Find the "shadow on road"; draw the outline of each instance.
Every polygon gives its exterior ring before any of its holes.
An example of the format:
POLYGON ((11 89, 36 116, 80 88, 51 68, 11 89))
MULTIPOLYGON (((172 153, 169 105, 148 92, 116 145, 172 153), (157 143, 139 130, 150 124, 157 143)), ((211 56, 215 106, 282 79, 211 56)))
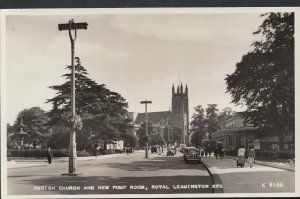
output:
POLYGON ((134 161, 129 164, 127 163, 121 163, 115 162, 95 164, 102 167, 104 166, 107 167, 120 169, 128 171, 154 171, 168 169, 168 170, 193 169, 198 169, 204 171, 205 171, 205 169, 201 164, 195 163, 191 163, 187 164, 184 162, 182 157, 167 157, 161 156, 163 157, 152 157, 151 159, 145 160, 134 161))

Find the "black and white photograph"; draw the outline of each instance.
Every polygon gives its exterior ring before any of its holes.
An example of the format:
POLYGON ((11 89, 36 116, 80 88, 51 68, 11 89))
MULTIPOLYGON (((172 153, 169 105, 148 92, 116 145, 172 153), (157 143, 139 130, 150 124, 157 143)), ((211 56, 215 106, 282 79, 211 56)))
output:
POLYGON ((296 59, 299 54, 299 8, 134 8, 106 9, 41 9, 1 10, 1 198, 104 198, 161 197, 231 197, 300 196, 300 191, 296 189, 299 175, 296 171, 296 131, 295 114, 297 117, 296 94, 299 63, 296 59))

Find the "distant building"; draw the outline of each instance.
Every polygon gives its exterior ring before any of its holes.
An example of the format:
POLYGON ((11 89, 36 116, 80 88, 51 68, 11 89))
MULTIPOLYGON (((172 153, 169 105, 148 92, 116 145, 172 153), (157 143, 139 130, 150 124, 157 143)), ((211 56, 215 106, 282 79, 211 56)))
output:
MULTIPOLYGON (((156 126, 162 129, 167 127, 168 124, 170 128, 179 128, 182 133, 181 139, 181 143, 189 144, 189 116, 188 93, 188 89, 187 84, 184 91, 183 87, 181 82, 181 86, 177 85, 177 93, 173 83, 172 90, 172 109, 168 111, 150 112, 147 113, 148 121, 152 122, 156 126)), ((132 127, 131 129, 132 133, 136 135, 136 132, 139 128, 141 124, 145 121, 146 117, 145 113, 128 112, 128 118, 132 120, 132 127)))
POLYGON ((253 136, 254 132, 257 128, 252 125, 253 124, 246 123, 244 118, 242 117, 241 113, 235 113, 235 114, 226 120, 224 125, 221 129, 216 132, 212 133, 212 139, 218 141, 222 141, 223 143, 223 147, 226 149, 236 149, 240 147, 238 146, 243 146, 247 148, 248 145, 253 142, 255 137, 253 136))

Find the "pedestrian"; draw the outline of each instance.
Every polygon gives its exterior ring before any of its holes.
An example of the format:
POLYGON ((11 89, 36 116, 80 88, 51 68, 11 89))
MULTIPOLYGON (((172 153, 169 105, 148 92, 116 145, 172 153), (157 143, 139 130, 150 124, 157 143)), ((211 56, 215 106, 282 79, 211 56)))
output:
POLYGON ((238 158, 237 159, 237 166, 239 166, 244 167, 245 161, 245 148, 242 146, 240 146, 237 153, 238 158))
POLYGON ((216 144, 215 146, 214 153, 215 158, 217 159, 219 154, 219 148, 216 144))
POLYGON ((250 168, 254 167, 253 166, 252 164, 254 163, 255 153, 255 151, 253 145, 249 147, 248 154, 248 161, 250 164, 250 168))
POLYGON ((48 164, 51 164, 52 160, 52 153, 50 147, 49 147, 47 151, 47 156, 48 164))
POLYGON ((200 147, 200 153, 201 157, 204 157, 204 151, 203 147, 200 147))
POLYGON ((208 152, 207 147, 204 148, 205 156, 207 159, 208 152))

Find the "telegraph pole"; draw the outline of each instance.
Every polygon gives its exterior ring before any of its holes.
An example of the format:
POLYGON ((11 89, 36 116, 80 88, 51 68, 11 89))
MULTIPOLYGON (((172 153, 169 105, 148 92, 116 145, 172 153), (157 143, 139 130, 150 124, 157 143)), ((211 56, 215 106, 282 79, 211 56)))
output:
POLYGON ((167 118, 167 141, 168 139, 167 147, 170 147, 170 136, 169 127, 169 123, 168 125, 169 118, 167 118))
POLYGON ((145 158, 148 158, 148 140, 149 142, 148 137, 148 125, 147 110, 147 104, 151 104, 152 102, 153 101, 148 101, 147 100, 139 102, 142 104, 145 104, 145 115, 146 119, 145 117, 146 121, 145 119, 146 127, 146 138, 147 136, 146 145, 145 154, 145 158))
MULTIPOLYGON (((74 19, 70 19, 68 24, 58 24, 58 28, 60 31, 64 30, 68 30, 70 40, 71 44, 71 74, 72 72, 71 79, 71 109, 72 115, 74 118, 76 114, 75 99, 75 72, 74 59, 75 43, 77 36, 77 29, 87 29, 87 23, 74 23, 74 19), (74 30, 74 37, 72 34, 71 30, 74 30)), ((74 128, 70 132, 69 156, 69 173, 67 174, 62 174, 65 175, 78 175, 74 172, 76 172, 76 138, 76 133, 74 128)))

